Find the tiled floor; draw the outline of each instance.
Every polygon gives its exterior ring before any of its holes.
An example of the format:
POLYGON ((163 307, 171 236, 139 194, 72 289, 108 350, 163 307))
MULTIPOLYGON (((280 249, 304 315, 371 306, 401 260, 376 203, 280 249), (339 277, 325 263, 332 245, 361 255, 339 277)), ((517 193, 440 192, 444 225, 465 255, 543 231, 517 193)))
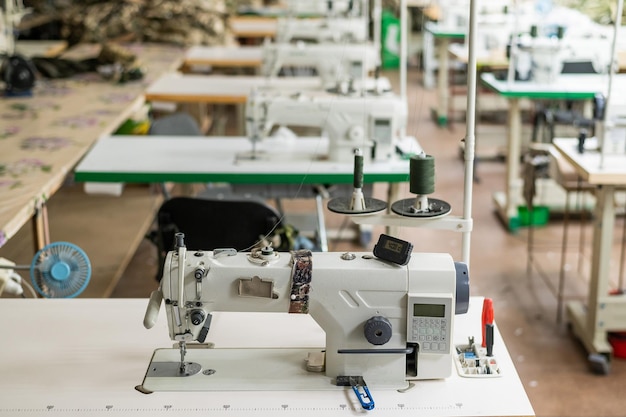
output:
MULTIPOLYGON (((494 300, 496 320, 533 406, 538 416, 626 416, 626 361, 614 359, 609 375, 600 376, 590 372, 585 351, 567 329, 566 323, 556 323, 556 299, 547 283, 554 284, 558 278, 562 228, 561 220, 551 220, 547 226, 534 229, 534 265, 528 273, 528 229, 521 229, 514 233, 508 232, 494 213, 492 193, 504 189, 505 164, 500 161, 481 161, 476 166, 477 181, 474 185, 472 211, 475 226, 471 236, 470 274, 472 294, 490 297, 494 300)), ((465 133, 464 122, 455 123, 451 128, 439 128, 430 119, 430 108, 436 106, 436 97, 433 91, 423 91, 417 70, 409 72, 409 125, 407 133, 416 137, 426 152, 434 156, 436 161, 436 189, 433 196, 451 203, 454 214, 462 214, 464 169, 459 149, 465 133)), ((147 297, 155 286, 156 256, 150 243, 143 240, 113 293, 113 297, 147 297)), ((451 253, 455 259, 461 260, 461 234, 412 228, 399 229, 398 237, 413 242, 416 251, 451 253)), ((590 230, 587 225, 581 273, 578 275, 578 222, 574 224, 568 247, 568 269, 566 291, 569 300, 573 298, 584 299, 587 292, 585 274, 588 269, 590 230)), ((502 124, 487 126, 483 122, 477 126, 478 155, 490 154, 493 148, 503 145, 506 126, 502 124)), ((364 249, 357 244, 344 240, 331 240, 330 250, 364 249)), ((303 200, 285 202, 286 211, 306 208, 313 203, 303 200)), ((612 273, 617 276, 621 234, 616 232, 615 243, 616 252, 612 273)), ((338 227, 343 224, 343 217, 327 213, 328 225, 338 227)), ((377 186, 374 192, 383 199, 385 189, 377 186)), ((489 398, 489 393, 485 393, 485 401, 507 401, 502 398, 489 398)), ((102 242, 101 250, 106 251, 114 242, 102 242)), ((407 199, 410 195, 407 186, 403 192, 407 199)), ((375 228, 373 241, 381 230, 375 228)), ((621 230, 622 218, 615 223, 621 230)))

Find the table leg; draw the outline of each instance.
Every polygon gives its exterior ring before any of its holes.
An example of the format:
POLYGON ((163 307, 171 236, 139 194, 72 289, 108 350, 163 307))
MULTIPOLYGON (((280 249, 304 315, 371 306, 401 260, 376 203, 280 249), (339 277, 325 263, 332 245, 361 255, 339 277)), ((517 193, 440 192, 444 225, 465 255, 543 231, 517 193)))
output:
MULTIPOLYGON (((573 302, 568 304, 568 314, 572 322, 574 332, 581 340, 589 352, 608 354, 613 350, 607 340, 607 332, 616 320, 615 313, 610 311, 621 306, 610 303, 609 288, 610 258, 612 250, 615 213, 614 204, 614 186, 605 185, 599 188, 596 198, 595 214, 594 218, 592 256, 588 296, 586 309, 580 302, 573 302)), ((622 323, 622 327, 626 325, 622 323)))
POLYGON ((449 41, 447 38, 439 38, 437 42, 438 56, 439 63, 437 80, 438 98, 438 104, 436 117, 436 121, 439 126, 446 126, 448 121, 449 95, 449 76, 448 72, 449 62, 449 55, 448 51, 449 41))
POLYGON ((47 207, 44 201, 39 207, 36 207, 35 212, 32 219, 33 225, 33 234, 34 252, 36 253, 45 246, 50 243, 47 207))
POLYGON ((434 37, 432 33, 425 29, 423 36, 423 63, 424 69, 423 82, 425 89, 431 89, 435 86, 434 73, 434 52, 433 54, 434 46, 434 37))
POLYGON ((509 229, 516 229, 517 227, 512 220, 518 217, 517 207, 519 203, 519 199, 521 183, 519 168, 519 163, 521 151, 521 116, 519 100, 514 98, 508 100, 508 120, 507 143, 506 172, 505 189, 504 194, 495 194, 494 199, 497 207, 497 211, 509 229))

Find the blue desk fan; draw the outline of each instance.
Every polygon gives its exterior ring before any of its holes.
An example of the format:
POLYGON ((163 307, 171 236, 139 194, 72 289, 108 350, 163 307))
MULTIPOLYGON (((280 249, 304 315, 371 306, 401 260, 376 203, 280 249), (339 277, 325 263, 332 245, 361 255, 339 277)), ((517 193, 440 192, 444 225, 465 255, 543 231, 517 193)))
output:
POLYGON ((78 296, 86 288, 91 276, 91 265, 89 259, 83 250, 73 244, 61 241, 48 244, 36 253, 30 266, 31 281, 36 291, 42 296, 48 298, 72 298, 78 296))

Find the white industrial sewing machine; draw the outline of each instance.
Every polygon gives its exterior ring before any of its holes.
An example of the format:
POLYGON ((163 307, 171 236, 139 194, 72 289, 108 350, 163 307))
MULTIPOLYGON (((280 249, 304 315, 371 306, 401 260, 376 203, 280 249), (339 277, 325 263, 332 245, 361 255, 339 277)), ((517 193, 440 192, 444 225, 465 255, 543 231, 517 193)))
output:
POLYGON ((407 102, 391 92, 367 95, 353 94, 340 94, 310 91, 294 94, 288 94, 272 91, 255 91, 249 97, 246 104, 246 122, 247 134, 253 145, 253 157, 255 157, 255 144, 267 137, 273 127, 281 126, 319 127, 329 138, 329 160, 348 162, 353 160, 355 147, 362 149, 367 160, 387 161, 396 153, 396 147, 403 134, 407 119, 407 102))
POLYGON ((287 0, 285 3, 288 11, 295 16, 310 15, 326 16, 356 14, 362 13, 363 7, 363 0, 287 0))
POLYGON ((15 40, 14 29, 20 22, 24 15, 28 13, 30 9, 25 8, 22 0, 8 0, 0 3, 0 80, 4 85, 4 95, 30 95, 35 82, 35 70, 31 62, 20 55, 15 53, 15 40))
MULTIPOLYGON (((352 253, 295 251, 290 253, 278 253, 266 246, 248 253, 227 249, 210 251, 186 250, 183 233, 177 234, 175 248, 167 254, 159 290, 152 292, 144 320, 145 328, 156 325, 158 311, 164 300, 170 338, 178 343, 177 347, 156 349, 139 390, 143 392, 163 391, 244 390, 336 390, 338 386, 351 386, 364 409, 370 410, 375 406, 367 386, 403 391, 412 387, 411 380, 439 379, 451 376, 454 351, 452 340, 455 314, 465 313, 469 305, 469 233, 471 229, 471 197, 474 139, 473 133, 468 127, 467 140, 464 214, 452 228, 463 231, 463 263, 454 262, 450 254, 432 253, 413 253, 413 244, 382 234, 372 252, 352 253), (326 334, 325 344, 312 349, 218 348, 211 346, 211 313, 218 312, 260 312, 297 315, 309 314, 326 334), (198 348, 186 350, 194 340, 200 343, 198 348)), ((417 184, 418 174, 434 168, 426 155, 411 159, 411 191, 419 195, 432 194, 434 175, 424 184, 417 184)), ((403 222, 413 223, 412 216, 433 209, 414 207, 412 198, 399 213, 408 217, 403 222)), ((362 184, 361 155, 355 154, 355 192, 362 184)), ((468 95, 468 118, 474 121, 475 90, 470 88, 468 95)), ((476 79, 476 66, 470 57, 469 79, 476 79)), ((475 10, 471 8, 471 21, 473 26, 475 10)), ((373 217, 356 214, 359 219, 373 217)), ((353 212, 356 208, 352 206, 345 213, 353 212)))
POLYGON ((580 12, 560 6, 554 6, 543 10, 538 4, 529 10, 530 3, 520 11, 512 25, 520 35, 514 36, 511 45, 511 74, 515 71, 517 80, 530 80, 547 83, 552 82, 562 73, 607 73, 612 64, 611 49, 611 28, 594 22, 580 12))
POLYGON ((377 48, 371 43, 330 43, 308 44, 302 42, 298 43, 281 43, 265 42, 262 48, 262 74, 269 77, 277 76, 283 67, 301 67, 314 68, 321 79, 322 86, 329 87, 334 86, 338 81, 359 80, 365 77, 379 66, 379 58, 377 48))
POLYGON ((449 254, 411 253, 411 243, 382 235, 373 253, 308 252, 278 253, 267 247, 248 253, 227 249, 204 252, 185 248, 183 234, 179 232, 175 249, 167 255, 160 288, 152 294, 144 321, 146 328, 154 326, 161 303, 164 298, 170 339, 179 342, 179 347, 155 350, 141 389, 145 391, 187 391, 232 389, 233 380, 243 390, 325 390, 351 385, 355 391, 375 387, 381 389, 406 389, 410 380, 447 378, 452 372, 452 333, 455 314, 466 313, 469 302, 469 283, 467 267, 464 263, 455 263, 449 254), (313 349, 230 349, 210 348, 212 312, 268 312, 298 314, 309 314, 326 333, 326 347, 313 349), (189 349, 194 340, 203 345, 189 349))
POLYGON ((14 53, 15 49, 15 44, 14 29, 20 22, 25 14, 29 13, 29 9, 25 8, 22 0, 8 0, 0 3, 0 54, 5 54, 10 55, 14 53))
POLYGON ((517 45, 517 53, 512 61, 519 80, 530 80, 547 83, 552 82, 562 73, 607 73, 611 64, 610 49, 610 40, 602 35, 597 35, 593 37, 582 37, 566 36, 560 38, 556 36, 530 36, 526 34, 518 37, 517 45))
POLYGON ((316 18, 301 18, 293 17, 281 18, 277 20, 276 43, 283 43, 298 40, 310 42, 348 42, 359 43, 368 41, 369 31, 369 18, 364 0, 336 1, 315 1, 307 0, 303 2, 293 1, 288 5, 291 13, 296 16, 302 14, 320 14, 324 17, 316 18))
POLYGON ((277 43, 284 43, 293 42, 293 40, 320 43, 363 43, 367 41, 369 36, 368 25, 368 19, 361 17, 330 17, 318 19, 296 19, 282 18, 277 21, 276 40, 277 43))

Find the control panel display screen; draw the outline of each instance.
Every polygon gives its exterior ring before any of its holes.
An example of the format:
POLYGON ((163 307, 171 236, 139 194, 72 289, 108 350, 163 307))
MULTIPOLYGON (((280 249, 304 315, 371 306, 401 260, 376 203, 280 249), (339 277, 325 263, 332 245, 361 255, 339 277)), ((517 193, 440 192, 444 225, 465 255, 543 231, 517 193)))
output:
POLYGON ((390 141, 392 136, 391 127, 391 119, 374 119, 374 138, 379 142, 384 140, 386 141, 390 141))
POLYGON ((454 301, 451 294, 442 294, 442 296, 437 296, 433 295, 423 296, 413 293, 409 293, 407 303, 407 341, 419 344, 420 353, 439 354, 450 354, 451 350, 451 334, 453 325, 452 320, 454 312, 453 305, 454 301))
POLYGON ((413 316, 426 317, 434 317, 441 318, 445 317, 445 305, 437 304, 417 304, 417 303, 413 305, 413 316))

